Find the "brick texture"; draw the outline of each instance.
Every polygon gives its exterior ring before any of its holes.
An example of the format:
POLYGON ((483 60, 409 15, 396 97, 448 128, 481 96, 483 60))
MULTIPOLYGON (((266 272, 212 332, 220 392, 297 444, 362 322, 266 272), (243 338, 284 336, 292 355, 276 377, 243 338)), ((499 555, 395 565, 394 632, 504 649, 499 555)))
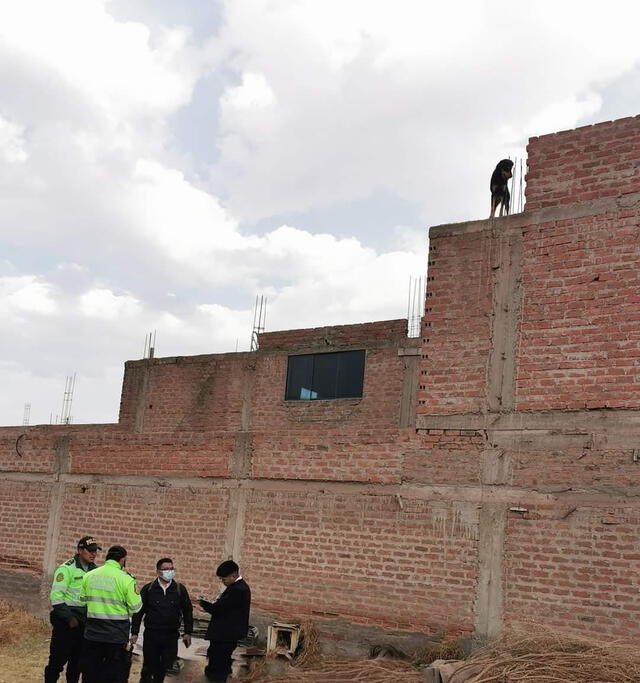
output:
POLYGON ((0 428, 0 471, 11 472, 30 472, 49 473, 54 470, 56 437, 65 432, 55 427, 42 427, 25 429, 16 427, 0 428))
POLYGON ((433 633, 442 628, 455 636, 472 630, 471 606, 476 572, 477 509, 385 496, 358 498, 273 492, 252 494, 247 515, 245 562, 250 569, 254 591, 260 595, 264 608, 293 617, 306 616, 344 617, 353 623, 382 625, 392 629, 415 630, 433 633), (402 609, 404 603, 410 604, 412 609, 402 609))
POLYGON ((18 571, 41 575, 47 535, 51 488, 47 483, 35 483, 2 481, 0 485, 0 554, 0 567, 4 572, 18 571))
POLYGON ((476 485, 480 482, 481 459, 481 450, 486 445, 482 435, 475 431, 446 430, 432 429, 421 432, 406 451, 402 461, 402 478, 404 482, 421 483, 436 483, 441 485, 460 484, 476 485))
POLYGON ((610 196, 617 196, 640 191, 640 116, 612 121, 530 139, 527 149, 528 157, 528 170, 526 178, 526 209, 530 210, 579 202, 610 196))
POLYGON ((230 471, 230 459, 235 443, 234 433, 212 433, 208 432, 183 434, 178 438, 174 436, 163 438, 159 435, 133 434, 122 433, 118 430, 105 430, 101 433, 79 432, 73 433, 69 441, 70 471, 75 474, 94 474, 164 476, 228 476, 230 471))
POLYGON ((369 345, 373 342, 383 342, 392 343, 400 341, 406 338, 407 328, 407 319, 402 319, 395 320, 318 328, 312 328, 263 333, 260 335, 259 342, 261 350, 284 349, 289 352, 292 348, 312 347, 315 349, 319 347, 329 351, 332 346, 342 347, 352 346, 365 343, 369 345))
POLYGON ((228 493, 224 491, 208 491, 185 488, 174 489, 158 486, 151 488, 140 486, 125 487, 114 485, 71 485, 67 488, 61 515, 60 533, 57 546, 57 561, 62 562, 73 554, 78 538, 88 533, 92 534, 102 543, 103 555, 111 544, 123 545, 129 552, 126 568, 138 578, 139 585, 155 577, 155 561, 164 556, 172 557, 182 580, 187 583, 189 590, 195 593, 217 594, 219 589, 214 576, 215 569, 223 552, 228 508, 228 493))
POLYGON ((529 226, 523 230, 523 254, 522 279, 524 292, 517 373, 517 406, 522 410, 639 407, 640 398, 640 210, 628 210, 529 226))
POLYGON ((630 634, 637 633, 640 608, 640 554, 637 549, 640 520, 637 508, 615 507, 570 510, 565 506, 541 506, 530 509, 525 515, 510 513, 505 551, 505 616, 507 623, 520 621, 523 615, 561 629, 613 638, 629 638, 630 634))
POLYGON ((486 398, 487 357, 490 349, 491 274, 490 254, 493 245, 491 234, 477 233, 470 235, 432 238, 430 244, 425 313, 422 324, 423 346, 418 395, 417 414, 440 414, 479 411, 486 398))

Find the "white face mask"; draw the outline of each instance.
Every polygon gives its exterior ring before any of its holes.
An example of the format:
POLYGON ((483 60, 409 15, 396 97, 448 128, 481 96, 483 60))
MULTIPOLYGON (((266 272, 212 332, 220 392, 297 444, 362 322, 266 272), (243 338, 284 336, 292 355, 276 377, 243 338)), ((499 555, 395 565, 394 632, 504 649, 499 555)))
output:
POLYGON ((175 576, 175 570, 173 569, 169 569, 167 570, 162 570, 161 573, 162 579, 168 582, 172 580, 175 576))

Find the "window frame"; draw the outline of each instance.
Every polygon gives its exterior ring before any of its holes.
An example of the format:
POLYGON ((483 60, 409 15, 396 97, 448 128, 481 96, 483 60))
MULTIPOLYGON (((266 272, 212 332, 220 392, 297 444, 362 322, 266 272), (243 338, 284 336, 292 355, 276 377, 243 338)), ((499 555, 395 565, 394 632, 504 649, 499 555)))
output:
MULTIPOLYGON (((284 391, 284 401, 294 403, 312 403, 318 401, 353 400, 363 399, 366 367, 366 349, 358 349, 344 349, 337 351, 328 351, 288 354, 287 359, 287 366, 284 391), (314 384, 315 362, 318 357, 326 357, 331 356, 340 357, 349 354, 358 354, 362 369, 359 384, 359 395, 338 395, 317 397, 311 396, 307 397, 295 396, 290 397, 290 382, 292 374, 296 369, 291 367, 291 358, 311 358, 310 379, 310 387, 304 387, 301 383, 300 390, 307 388, 312 394, 318 385, 314 384)), ((340 362, 339 357, 336 364, 335 391, 337 395, 340 384, 340 362)), ((347 373, 343 372, 343 380, 347 373)))

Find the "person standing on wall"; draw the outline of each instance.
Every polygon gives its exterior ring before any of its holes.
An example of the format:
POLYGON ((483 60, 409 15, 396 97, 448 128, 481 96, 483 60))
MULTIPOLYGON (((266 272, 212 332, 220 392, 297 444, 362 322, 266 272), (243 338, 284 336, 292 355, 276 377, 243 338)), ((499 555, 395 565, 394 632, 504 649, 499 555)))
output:
POLYGON ((66 683, 78 683, 80 676, 80 655, 82 647, 86 614, 86 608, 80 600, 81 583, 85 573, 96 568, 95 560, 97 551, 102 549, 92 536, 84 536, 78 541, 76 555, 55 569, 50 596, 51 607, 50 620, 52 627, 49 659, 44 671, 44 683, 55 683, 66 665, 66 683))
POLYGON ((161 558, 156 564, 157 579, 143 586, 140 593, 143 608, 133 616, 130 641, 133 646, 137 641, 143 616, 145 624, 143 643, 143 666, 139 683, 162 683, 165 679, 165 674, 173 665, 177 657, 180 622, 183 621, 184 629, 183 641, 186 647, 191 646, 191 636, 193 629, 193 611, 191 601, 186 586, 175 581, 175 569, 171 558, 161 558))
POLYGON ((229 559, 218 566, 216 574, 226 588, 214 602, 209 602, 201 598, 197 600, 200 608, 212 615, 205 637, 211 642, 207 652, 208 663, 204 672, 208 681, 216 683, 224 683, 231 670, 232 653, 238 641, 246 637, 248 631, 251 596, 250 588, 240 575, 238 564, 229 559))
POLYGON ((126 649, 129 638, 130 616, 140 610, 142 605, 134 577, 124 570, 126 563, 127 551, 121 545, 109 547, 104 565, 86 574, 82 579, 81 600, 86 604, 87 616, 81 660, 83 683, 115 683, 121 680, 126 669, 126 649))

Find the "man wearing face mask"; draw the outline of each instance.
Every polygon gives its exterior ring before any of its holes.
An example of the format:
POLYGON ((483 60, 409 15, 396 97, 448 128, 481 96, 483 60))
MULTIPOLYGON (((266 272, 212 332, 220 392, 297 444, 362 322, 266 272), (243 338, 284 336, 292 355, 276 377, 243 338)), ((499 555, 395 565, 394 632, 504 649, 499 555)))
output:
POLYGON ((171 558, 161 558, 156 564, 157 579, 143 586, 141 591, 142 609, 133 617, 130 642, 134 645, 137 641, 141 622, 144 615, 145 626, 143 642, 143 667, 139 683, 160 683, 164 681, 167 670, 171 668, 177 657, 180 622, 183 621, 184 629, 183 641, 186 647, 190 646, 193 627, 193 613, 192 604, 186 587, 175 581, 175 569, 171 558))

